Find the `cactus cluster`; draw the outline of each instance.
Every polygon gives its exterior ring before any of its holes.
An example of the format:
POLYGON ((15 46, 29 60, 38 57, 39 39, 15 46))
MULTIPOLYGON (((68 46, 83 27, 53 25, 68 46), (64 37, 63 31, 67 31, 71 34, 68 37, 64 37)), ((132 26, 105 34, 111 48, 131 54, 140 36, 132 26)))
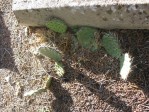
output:
POLYGON ((87 49, 93 50, 93 51, 97 49, 98 49, 98 45, 95 39, 95 35, 94 37, 95 32, 97 32, 97 30, 93 28, 87 27, 81 27, 77 33, 76 32, 77 38, 81 46, 87 49))
POLYGON ((50 21, 46 23, 46 27, 58 33, 65 33, 67 30, 67 25, 61 20, 57 19, 54 19, 50 20, 50 21))
POLYGON ((110 33, 107 33, 103 36, 102 40, 102 44, 105 49, 109 55, 111 55, 113 57, 118 58, 116 59, 120 58, 121 54, 122 56, 122 53, 119 43, 117 39, 114 35, 110 33))
MULTIPOLYGON (((120 73, 123 79, 126 79, 131 69, 130 68, 131 64, 130 59, 128 54, 123 54, 120 47, 118 40, 112 33, 105 33, 107 34, 103 35, 101 44, 104 47, 108 54, 115 58, 119 59, 120 63, 120 69, 121 69, 120 73), (126 64, 127 66, 128 64, 127 71, 126 70, 126 64), (125 74, 126 73, 126 76, 125 74)), ((73 45, 72 46, 74 49, 75 52, 75 48, 80 44, 83 48, 88 49, 92 51, 96 51, 100 47, 98 42, 96 41, 95 34, 97 31, 97 29, 89 27, 83 27, 73 26, 75 27, 71 27, 72 32, 76 34, 76 35, 73 36, 72 41, 73 45)), ((43 46, 44 47, 39 47, 38 52, 42 55, 47 57, 55 61, 55 64, 54 69, 56 73, 59 77, 63 77, 63 76, 65 73, 64 67, 62 61, 62 57, 60 53, 54 49, 49 47, 43 46)), ((67 25, 62 21, 57 19, 53 19, 46 23, 46 25, 47 27, 55 32, 60 33, 63 35, 67 30, 67 25)), ((24 96, 29 96, 38 94, 44 92, 49 88, 51 83, 52 78, 51 76, 47 78, 47 79, 44 87, 36 90, 32 90, 28 92, 25 93, 24 96)))

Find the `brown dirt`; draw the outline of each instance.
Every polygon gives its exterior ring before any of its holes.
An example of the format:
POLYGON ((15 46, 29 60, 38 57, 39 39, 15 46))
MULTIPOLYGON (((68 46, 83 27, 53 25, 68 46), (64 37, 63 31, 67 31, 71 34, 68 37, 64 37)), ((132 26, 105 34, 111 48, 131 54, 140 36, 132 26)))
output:
MULTIPOLYGON (((119 70, 119 61, 113 58, 106 54, 105 50, 102 48, 98 51, 93 53, 79 47, 77 48, 76 52, 72 52, 74 47, 71 47, 71 40, 75 37, 70 33, 66 34, 66 39, 62 41, 58 34, 51 33, 50 36, 53 41, 57 47, 65 54, 63 61, 65 65, 66 72, 64 78, 58 79, 53 79, 51 88, 48 91, 38 95, 30 97, 26 97, 22 96, 24 92, 29 90, 34 89, 40 88, 43 84, 44 79, 47 74, 44 68, 48 68, 46 69, 49 70, 49 75, 52 67, 52 63, 48 59, 43 60, 44 67, 40 63, 36 57, 29 52, 30 44, 29 46, 29 41, 31 37, 26 36, 25 29, 27 29, 23 26, 18 25, 15 17, 11 9, 11 0, 0 1, 0 39, 1 37, 0 46, 0 112, 37 112, 43 109, 48 110, 54 112, 110 112, 149 112, 149 30, 114 30, 110 31, 116 34, 122 46, 123 52, 129 52, 133 58, 133 64, 132 66, 133 70, 129 76, 128 80, 124 81, 120 79, 119 70), (8 75, 11 79, 8 83, 5 79, 8 75)), ((99 42, 104 32, 110 32, 103 30, 99 30, 97 37, 99 42)))

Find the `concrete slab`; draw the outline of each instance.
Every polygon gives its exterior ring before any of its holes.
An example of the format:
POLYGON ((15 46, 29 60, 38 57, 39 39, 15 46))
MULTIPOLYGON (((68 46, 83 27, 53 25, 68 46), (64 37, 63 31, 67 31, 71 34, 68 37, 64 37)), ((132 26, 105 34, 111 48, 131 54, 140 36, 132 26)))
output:
POLYGON ((149 29, 149 0, 13 0, 13 10, 20 24, 22 24, 28 26, 44 26, 46 22, 50 20, 51 17, 55 17, 60 18, 65 21, 68 25, 73 26, 73 25, 90 26, 107 29, 149 29))

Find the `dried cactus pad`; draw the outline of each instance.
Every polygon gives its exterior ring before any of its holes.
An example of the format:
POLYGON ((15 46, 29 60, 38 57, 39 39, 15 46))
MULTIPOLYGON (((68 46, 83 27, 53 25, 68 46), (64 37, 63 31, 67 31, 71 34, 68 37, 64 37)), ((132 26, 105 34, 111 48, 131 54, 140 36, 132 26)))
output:
POLYGON ((61 56, 59 52, 51 48, 47 47, 40 47, 38 51, 39 51, 41 55, 48 57, 53 60, 57 62, 61 61, 62 60, 61 56))
POLYGON ((110 34, 105 34, 102 39, 102 44, 105 49, 108 53, 110 55, 113 57, 118 58, 121 56, 122 52, 120 48, 120 47, 119 43, 117 39, 114 35, 109 33, 110 34))
POLYGON ((76 33, 77 37, 77 38, 81 46, 88 49, 97 49, 97 47, 95 48, 93 47, 98 46, 95 44, 97 44, 95 40, 94 34, 97 30, 93 28, 87 27, 84 27, 80 28, 80 30, 76 33))
POLYGON ((54 19, 53 20, 49 20, 51 21, 47 22, 46 26, 48 26, 46 27, 56 32, 61 33, 65 33, 67 29, 67 26, 62 20, 54 19))

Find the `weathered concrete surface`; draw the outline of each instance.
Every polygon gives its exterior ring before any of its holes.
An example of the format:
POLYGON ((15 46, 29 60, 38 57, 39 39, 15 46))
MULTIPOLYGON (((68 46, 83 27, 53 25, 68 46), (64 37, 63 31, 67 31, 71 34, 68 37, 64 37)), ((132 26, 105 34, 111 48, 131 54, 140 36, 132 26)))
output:
POLYGON ((80 25, 91 26, 100 28, 113 29, 117 28, 122 29, 149 29, 149 0, 13 0, 13 10, 19 22, 20 23, 24 25, 31 26, 44 26, 46 22, 50 20, 51 17, 56 17, 60 18, 65 21, 68 25, 80 25))

